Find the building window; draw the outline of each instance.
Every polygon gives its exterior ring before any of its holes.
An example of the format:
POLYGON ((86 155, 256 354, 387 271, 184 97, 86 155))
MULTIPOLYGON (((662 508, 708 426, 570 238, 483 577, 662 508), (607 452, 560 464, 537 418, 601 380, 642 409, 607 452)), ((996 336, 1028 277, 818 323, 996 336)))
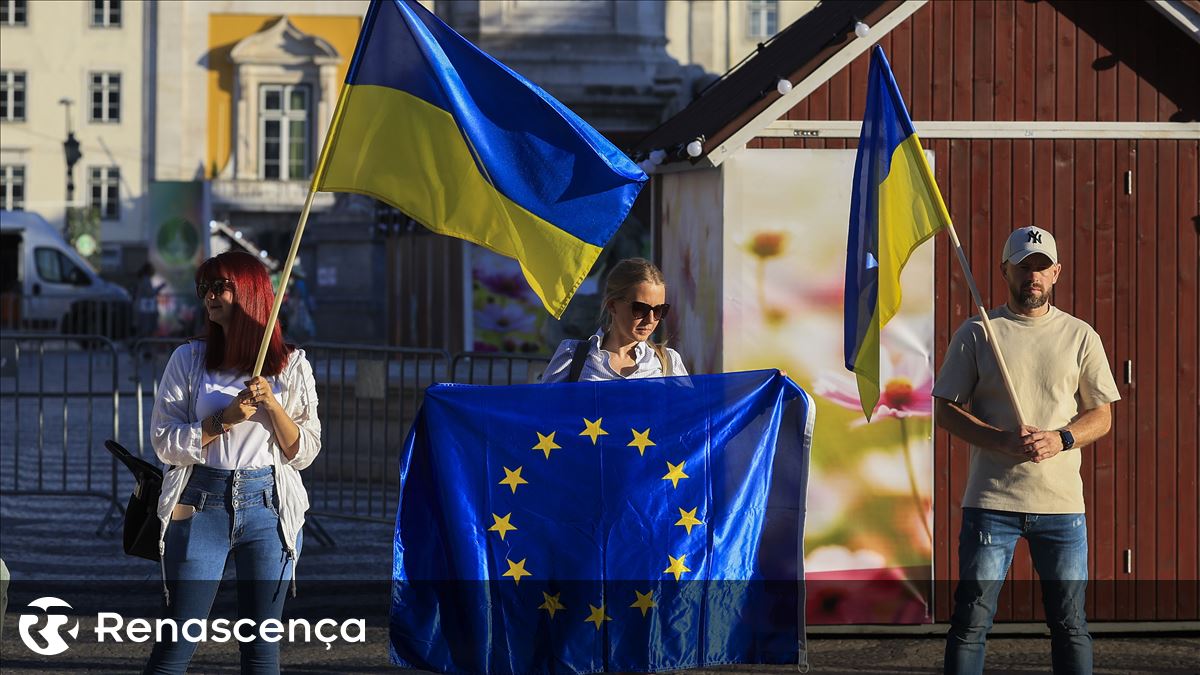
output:
POLYGON ((118 167, 91 167, 89 179, 90 191, 90 206, 98 211, 102 220, 118 220, 120 216, 120 203, 119 192, 120 176, 118 167))
POLYGON ((91 73, 89 89, 91 101, 90 122, 120 122, 120 93, 121 77, 119 73, 91 73))
POLYGON ((0 209, 15 211, 23 210, 25 202, 25 167, 21 165, 0 165, 0 209))
POLYGON ((7 121, 25 121, 26 113, 26 73, 22 71, 0 70, 0 120, 7 121))
POLYGON ((91 24, 94 27, 121 27, 121 0, 93 0, 91 24))
POLYGON ((265 180, 299 180, 309 177, 309 89, 302 85, 266 85, 261 88, 259 106, 259 154, 260 177, 265 180))
POLYGON ((749 38, 767 38, 774 35, 777 31, 778 4, 777 0, 750 0, 746 3, 748 14, 747 24, 749 38))
POLYGON ((0 0, 0 25, 7 26, 27 26, 27 0, 0 0))

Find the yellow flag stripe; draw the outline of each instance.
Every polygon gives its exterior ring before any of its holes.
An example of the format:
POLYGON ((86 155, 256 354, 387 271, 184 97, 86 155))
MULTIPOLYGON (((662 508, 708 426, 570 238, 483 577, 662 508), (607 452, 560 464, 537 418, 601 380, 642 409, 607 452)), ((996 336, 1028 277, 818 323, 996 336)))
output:
POLYGON ((601 248, 571 235, 503 196, 482 176, 451 114, 404 91, 373 85, 346 85, 339 100, 331 135, 317 169, 317 190, 366 194, 394 206, 435 232, 462 238, 519 261, 526 279, 552 315, 560 317, 573 294, 601 252, 601 248))
POLYGON ((856 358, 855 371, 864 412, 869 418, 879 398, 880 387, 879 356, 880 330, 897 312, 901 303, 901 272, 915 249, 938 232, 949 227, 950 218, 916 133, 902 141, 893 152, 888 175, 879 186, 878 215, 879 241, 877 303, 856 358))
POLYGON ((915 249, 948 225, 950 219, 937 187, 932 181, 928 163, 917 136, 913 134, 904 140, 893 153, 889 173, 879 187, 879 268, 878 321, 881 328, 895 315, 901 303, 901 271, 915 249))

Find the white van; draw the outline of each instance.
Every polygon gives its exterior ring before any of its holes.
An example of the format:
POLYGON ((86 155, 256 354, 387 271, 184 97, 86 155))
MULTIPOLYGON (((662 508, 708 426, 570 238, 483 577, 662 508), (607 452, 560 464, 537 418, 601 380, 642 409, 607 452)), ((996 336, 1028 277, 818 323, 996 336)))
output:
POLYGON ((129 293, 119 286, 102 279, 92 268, 63 238, 59 231, 37 213, 0 210, 0 325, 7 330, 50 332, 70 334, 96 334, 117 339, 126 337, 130 334, 131 302, 129 293))

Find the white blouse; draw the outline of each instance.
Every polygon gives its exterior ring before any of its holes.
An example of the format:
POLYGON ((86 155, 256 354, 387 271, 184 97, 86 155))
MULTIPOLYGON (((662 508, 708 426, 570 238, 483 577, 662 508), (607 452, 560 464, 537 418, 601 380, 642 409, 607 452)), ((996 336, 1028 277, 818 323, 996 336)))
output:
MULTIPOLYGON (((580 375, 580 381, 593 381, 663 377, 664 369, 657 353, 644 342, 639 342, 635 348, 635 362, 636 368, 633 373, 623 376, 609 365, 609 353, 601 349, 604 333, 602 328, 587 340, 590 344, 589 353, 580 375)), ((543 373, 541 381, 545 383, 564 382, 569 374, 570 367, 578 340, 563 340, 543 373)), ((678 353, 673 349, 665 348, 666 355, 671 361, 671 376, 687 376, 688 373, 678 353)))
MULTIPOLYGON (((242 423, 234 425, 214 440, 205 448, 206 454, 204 465, 215 469, 245 469, 272 466, 271 439, 273 430, 266 407, 261 407, 249 419, 242 423)), ((236 398, 238 393, 246 388, 245 381, 249 379, 248 374, 229 371, 206 371, 202 374, 195 408, 200 419, 204 419, 228 407, 236 398)), ((282 390, 277 377, 267 377, 276 400, 281 400, 282 390)))
MULTIPOLYGON (((160 553, 169 526, 171 514, 189 480, 193 465, 206 463, 206 447, 202 445, 201 415, 197 405, 205 370, 205 342, 199 340, 185 343, 172 354, 161 379, 150 423, 151 441, 157 456, 168 468, 165 474, 157 511, 160 521, 160 553)), ((318 415, 318 402, 313 371, 303 350, 298 349, 291 354, 279 378, 269 378, 275 387, 283 386, 282 395, 276 395, 287 414, 297 425, 300 433, 297 452, 291 459, 285 458, 273 437, 267 443, 275 472, 275 489, 280 508, 280 525, 288 551, 295 558, 298 534, 304 523, 309 500, 299 472, 312 464, 321 449, 321 427, 318 415)))

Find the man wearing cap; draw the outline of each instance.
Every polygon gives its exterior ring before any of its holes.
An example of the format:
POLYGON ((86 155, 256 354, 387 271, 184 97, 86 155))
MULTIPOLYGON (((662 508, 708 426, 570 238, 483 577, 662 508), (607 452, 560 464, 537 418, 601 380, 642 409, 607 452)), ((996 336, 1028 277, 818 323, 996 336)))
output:
POLYGON ((959 542, 960 579, 956 589, 944 664, 946 673, 981 673, 998 595, 1020 536, 1027 540, 1033 564, 1042 582, 1043 603, 1052 638, 1052 662, 1055 673, 1092 673, 1092 646, 1084 611, 1087 572, 1087 547, 1085 507, 1080 469, 1083 448, 1108 433, 1111 425, 1110 404, 1120 398, 1100 337, 1088 324, 1054 307, 1049 301, 1062 269, 1053 235, 1035 226, 1015 230, 1005 244, 1000 269, 1009 289, 1009 302, 987 313, 1028 425, 1020 426, 979 317, 970 318, 955 332, 933 390, 938 425, 970 444, 970 462, 959 542))

